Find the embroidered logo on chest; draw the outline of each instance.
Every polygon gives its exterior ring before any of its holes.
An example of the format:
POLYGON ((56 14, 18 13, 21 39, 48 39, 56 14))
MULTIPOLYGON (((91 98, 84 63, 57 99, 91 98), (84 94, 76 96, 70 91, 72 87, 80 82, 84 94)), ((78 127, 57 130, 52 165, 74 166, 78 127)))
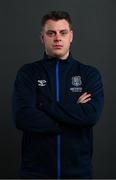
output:
POLYGON ((38 80, 37 83, 38 81, 38 86, 43 86, 41 87, 46 86, 46 80, 38 80))
POLYGON ((72 85, 76 87, 72 87, 69 89, 73 92, 82 92, 82 86, 81 88, 82 83, 81 76, 73 76, 72 79, 72 85))
POLYGON ((82 84, 81 77, 82 76, 73 76, 72 79, 72 85, 76 86, 77 87, 81 85, 82 84))

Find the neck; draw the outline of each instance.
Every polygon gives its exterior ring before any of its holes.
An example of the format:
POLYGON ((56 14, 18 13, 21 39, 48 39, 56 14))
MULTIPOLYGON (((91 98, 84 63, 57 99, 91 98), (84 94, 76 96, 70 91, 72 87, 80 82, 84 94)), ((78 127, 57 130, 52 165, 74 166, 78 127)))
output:
POLYGON ((69 51, 66 55, 62 56, 54 56, 56 55, 52 56, 46 53, 46 55, 47 55, 49 59, 56 58, 63 60, 66 60, 68 58, 69 54, 69 51))

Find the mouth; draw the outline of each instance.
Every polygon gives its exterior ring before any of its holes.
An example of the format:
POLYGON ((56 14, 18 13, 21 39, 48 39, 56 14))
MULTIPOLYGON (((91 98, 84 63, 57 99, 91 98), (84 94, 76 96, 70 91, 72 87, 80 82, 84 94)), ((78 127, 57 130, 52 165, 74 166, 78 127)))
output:
POLYGON ((53 45, 53 48, 56 49, 60 49, 64 46, 60 45, 53 45))

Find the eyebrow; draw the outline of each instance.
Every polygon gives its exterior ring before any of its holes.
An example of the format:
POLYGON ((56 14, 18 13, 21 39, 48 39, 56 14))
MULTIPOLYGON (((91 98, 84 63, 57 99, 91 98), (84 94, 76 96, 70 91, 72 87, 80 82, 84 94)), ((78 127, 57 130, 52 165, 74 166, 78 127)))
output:
MULTIPOLYGON (((54 32, 55 33, 57 31, 53 30, 48 30, 45 32, 54 32)), ((67 29, 64 29, 60 30, 60 32, 65 31, 70 31, 67 29)))

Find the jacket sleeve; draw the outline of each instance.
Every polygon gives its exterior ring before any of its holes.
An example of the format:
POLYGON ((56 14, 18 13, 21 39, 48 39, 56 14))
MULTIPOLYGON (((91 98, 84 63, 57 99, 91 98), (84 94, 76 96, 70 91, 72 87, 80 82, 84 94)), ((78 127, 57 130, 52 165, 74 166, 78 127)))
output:
POLYGON ((14 84, 13 101, 13 114, 15 123, 17 128, 24 131, 31 131, 43 133, 50 132, 54 133, 58 133, 59 131, 59 127, 57 123, 44 112, 38 108, 36 106, 36 90, 33 78, 30 72, 27 72, 21 69, 25 69, 26 68, 21 68, 17 74, 17 76, 14 84))
POLYGON ((91 93, 92 96, 91 97, 92 99, 88 102, 84 104, 75 102, 74 103, 70 102, 70 99, 68 102, 68 95, 67 97, 67 101, 66 103, 54 102, 48 104, 44 104, 43 107, 44 111, 48 113, 52 117, 56 118, 58 122, 72 124, 70 125, 87 126, 93 126, 99 119, 103 108, 104 100, 103 86, 100 73, 99 73, 97 69, 92 70, 94 71, 89 72, 89 73, 87 76, 84 90, 83 94, 85 92, 91 93))

